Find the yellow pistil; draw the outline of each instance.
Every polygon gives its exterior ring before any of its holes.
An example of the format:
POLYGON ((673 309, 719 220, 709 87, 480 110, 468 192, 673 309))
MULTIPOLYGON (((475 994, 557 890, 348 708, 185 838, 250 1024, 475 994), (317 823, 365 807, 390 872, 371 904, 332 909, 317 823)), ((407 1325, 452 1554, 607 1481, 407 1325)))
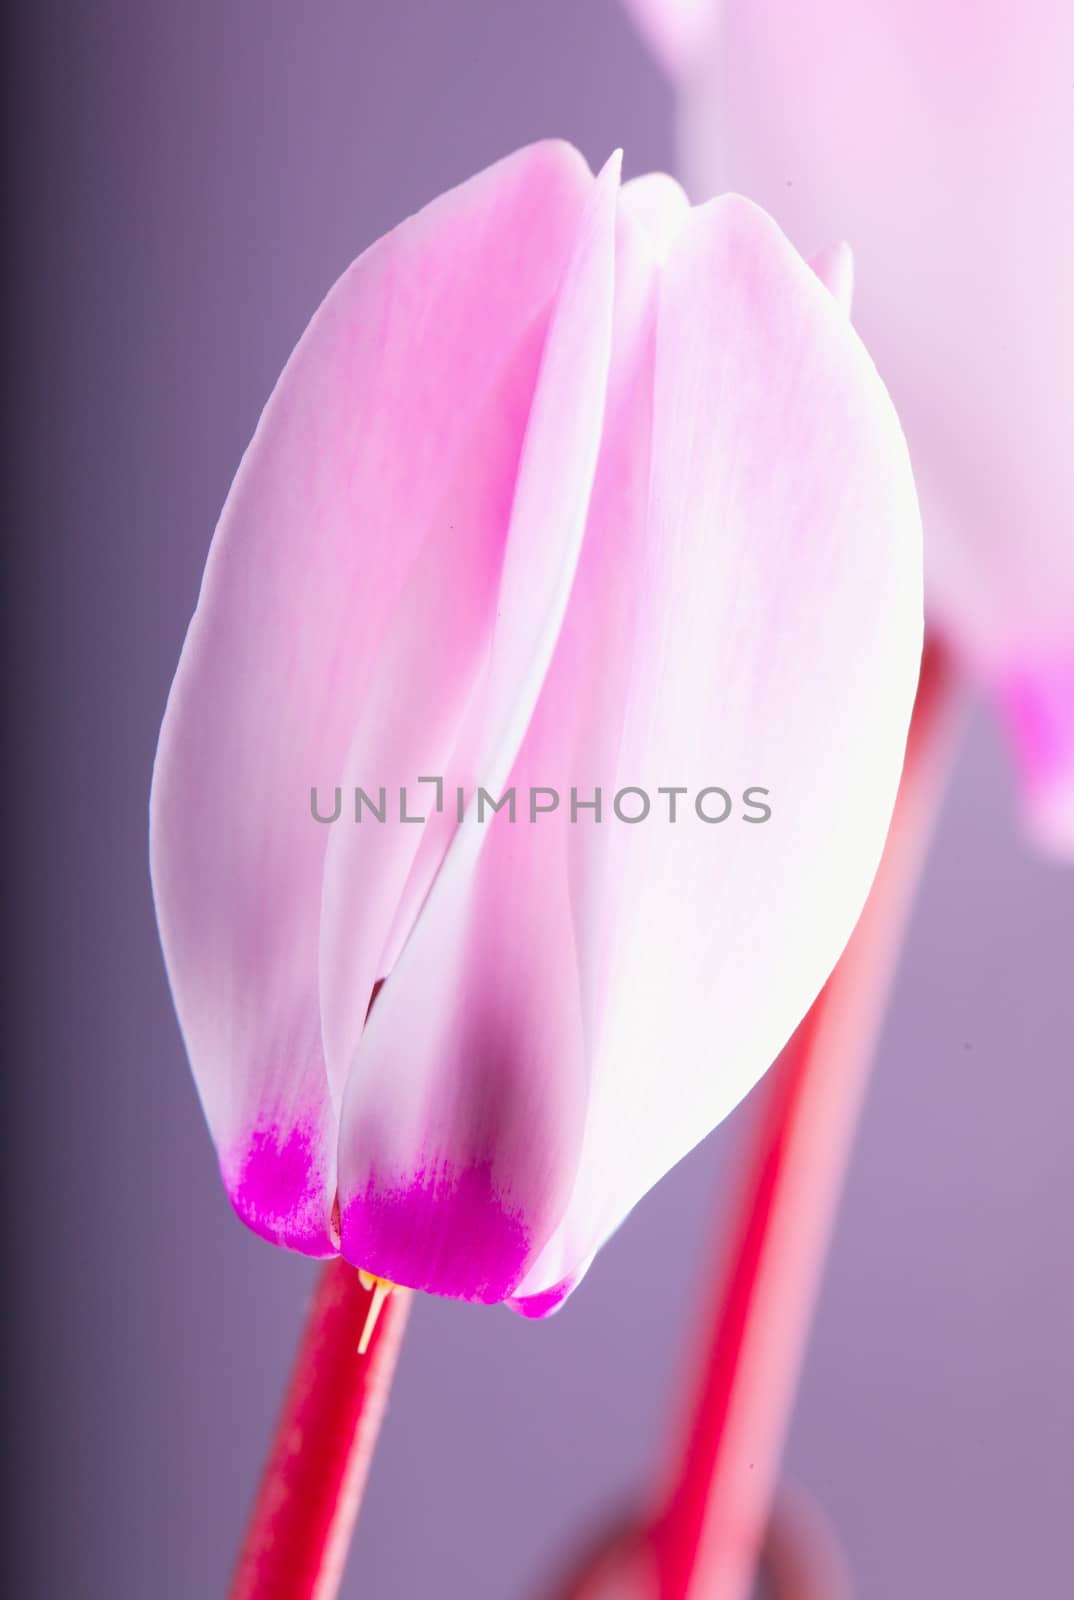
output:
POLYGON ((383 1306, 388 1296, 397 1286, 390 1281, 359 1268, 358 1275, 362 1287, 373 1294, 368 1307, 357 1350, 358 1355, 366 1354, 383 1306))

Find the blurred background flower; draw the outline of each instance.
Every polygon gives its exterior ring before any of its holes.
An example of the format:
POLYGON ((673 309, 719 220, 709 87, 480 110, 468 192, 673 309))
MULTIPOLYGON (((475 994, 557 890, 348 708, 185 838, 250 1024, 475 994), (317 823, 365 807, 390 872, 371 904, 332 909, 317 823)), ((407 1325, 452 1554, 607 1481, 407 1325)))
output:
POLYGON ((857 262, 854 318, 892 391, 909 437, 925 517, 928 608, 976 681, 991 695, 1009 729, 1022 770, 1025 818, 1040 844, 1074 856, 1074 208, 1071 178, 1074 144, 1074 8, 1065 0, 984 0, 971 9, 953 0, 631 0, 631 8, 678 86, 679 169, 693 200, 733 188, 765 204, 806 253, 844 237, 857 262))

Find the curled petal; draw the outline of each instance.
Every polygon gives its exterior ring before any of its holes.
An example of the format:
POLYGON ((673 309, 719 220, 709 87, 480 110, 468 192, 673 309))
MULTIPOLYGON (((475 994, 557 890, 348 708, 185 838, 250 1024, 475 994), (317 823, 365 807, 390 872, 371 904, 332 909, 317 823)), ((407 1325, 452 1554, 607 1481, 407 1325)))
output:
POLYGON ((292 356, 266 408, 220 520, 162 727, 151 801, 151 863, 160 930, 177 1010, 231 1199, 242 1217, 264 1236, 316 1254, 332 1251, 338 1111, 346 1065, 415 855, 410 831, 387 830, 362 863, 363 939, 347 970, 348 908, 333 901, 333 873, 325 890, 339 934, 330 948, 339 1007, 322 1024, 319 985, 322 884, 332 831, 311 817, 311 788, 330 817, 337 788, 368 764, 393 777, 412 755, 404 725, 421 724, 434 756, 451 744, 491 630, 511 492, 547 317, 593 181, 580 157, 566 146, 547 143, 522 151, 434 202, 364 253, 329 294, 292 356), (389 708, 384 673, 431 642, 438 663, 395 683, 389 708), (429 601, 434 581, 451 605, 438 611, 429 601))
MULTIPOLYGON (((576 983, 561 935, 570 913, 563 875, 546 877, 522 827, 483 828, 473 801, 411 936, 379 997, 353 1060, 344 1103, 339 1162, 343 1252, 353 1262, 394 1281, 463 1298, 498 1302, 510 1293, 564 1205, 571 1162, 570 1129, 579 1123, 562 1108, 583 1086, 576 983), (525 925, 511 912, 513 903, 528 907, 525 925)), ((617 165, 599 179, 552 317, 521 461, 488 671, 473 743, 476 782, 496 797, 510 773, 555 647, 579 558, 602 429, 611 346, 617 165)))
POLYGON ((572 925, 587 1050, 587 1092, 576 1179, 565 1216, 516 1291, 517 1308, 531 1311, 571 1281, 646 1190, 739 1101, 776 1055, 822 986, 856 921, 877 864, 894 800, 918 668, 921 642, 920 527, 907 454, 891 403, 843 312, 766 217, 744 201, 727 197, 690 214, 662 273, 657 321, 647 493, 633 504, 642 525, 626 538, 621 506, 595 521, 565 638, 577 653, 554 664, 545 697, 573 710, 563 768, 574 767, 603 726, 606 791, 632 785, 662 809, 641 823, 569 830, 572 925), (610 585, 620 592, 629 629, 601 631, 610 585), (750 790, 772 810, 767 821, 743 800, 750 790), (676 822, 662 788, 680 788, 676 822))

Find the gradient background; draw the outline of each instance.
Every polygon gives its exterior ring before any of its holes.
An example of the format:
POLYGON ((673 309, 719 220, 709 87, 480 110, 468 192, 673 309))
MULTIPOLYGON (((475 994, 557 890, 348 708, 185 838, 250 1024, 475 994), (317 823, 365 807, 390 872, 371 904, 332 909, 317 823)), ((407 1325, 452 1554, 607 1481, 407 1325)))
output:
MULTIPOLYGON (((181 1049, 156 944, 146 870, 146 798, 157 727, 217 511, 271 384, 311 311, 344 265, 375 236, 444 187, 534 136, 565 134, 595 163, 622 142, 629 174, 671 162, 669 95, 613 1, 365 3, 37 3, 9 25, 7 124, 12 493, 5 550, 14 601, 3 676, 13 715, 9 849, 7 1207, 14 1570, 6 1590, 24 1600, 169 1600, 222 1593, 314 1269, 247 1236, 226 1205, 181 1049)), ((840 1529, 861 1594, 873 1600, 1058 1594, 1070 1579, 1074 1408, 1071 1222, 1074 880, 1027 857, 1015 836, 1009 773, 993 727, 976 716, 956 772, 904 960, 846 1196, 793 1428, 787 1472, 814 1492, 840 1529)), ((580 1536, 632 1497, 669 1434, 682 1320, 710 1233, 712 1204, 750 1112, 747 1105, 639 1208, 560 1319, 545 1325, 431 1300, 417 1306, 345 1594, 494 1600, 535 1595, 580 1536)))

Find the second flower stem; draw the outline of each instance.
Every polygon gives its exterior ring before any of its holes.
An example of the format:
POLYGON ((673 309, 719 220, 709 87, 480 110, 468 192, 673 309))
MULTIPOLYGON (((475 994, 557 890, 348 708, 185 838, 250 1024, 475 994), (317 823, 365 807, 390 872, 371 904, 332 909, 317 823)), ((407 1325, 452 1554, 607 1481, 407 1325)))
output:
POLYGON ((698 1368, 700 1375, 671 1487, 651 1534, 661 1600, 741 1600, 749 1589, 765 1527, 823 1261, 862 1100, 867 1071, 947 769, 953 692, 952 666, 934 641, 927 645, 899 794, 880 869, 857 927, 833 974, 763 1087, 761 1114, 728 1244, 722 1241, 720 1288, 706 1322, 698 1368))

